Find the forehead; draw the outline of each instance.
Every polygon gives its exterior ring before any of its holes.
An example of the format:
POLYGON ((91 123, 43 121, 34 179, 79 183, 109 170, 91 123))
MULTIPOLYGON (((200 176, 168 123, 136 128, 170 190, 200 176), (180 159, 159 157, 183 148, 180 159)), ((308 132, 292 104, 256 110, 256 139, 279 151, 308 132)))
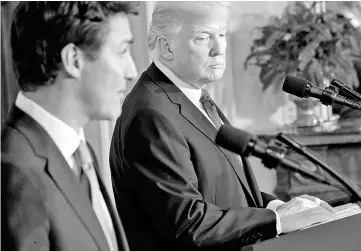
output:
POLYGON ((212 18, 202 18, 204 19, 199 19, 191 20, 193 19, 188 19, 183 27, 183 31, 187 34, 192 34, 204 32, 210 33, 225 32, 228 30, 228 24, 226 19, 212 18))
POLYGON ((182 17, 184 21, 184 28, 193 32, 203 31, 201 30, 218 31, 227 30, 228 26, 229 18, 229 13, 223 8, 219 6, 216 8, 218 6, 212 5, 210 6, 206 4, 193 4, 193 8, 188 8, 182 13, 182 17))
POLYGON ((228 26, 227 23, 209 22, 202 22, 198 23, 188 24, 186 28, 187 29, 193 34, 195 33, 206 32, 212 33, 215 32, 224 32, 228 30, 228 26))
POLYGON ((105 43, 116 43, 118 44, 123 42, 127 42, 132 40, 132 34, 129 21, 127 15, 123 14, 117 14, 115 15, 110 17, 105 25, 106 25, 106 29, 108 37, 108 38, 105 43))

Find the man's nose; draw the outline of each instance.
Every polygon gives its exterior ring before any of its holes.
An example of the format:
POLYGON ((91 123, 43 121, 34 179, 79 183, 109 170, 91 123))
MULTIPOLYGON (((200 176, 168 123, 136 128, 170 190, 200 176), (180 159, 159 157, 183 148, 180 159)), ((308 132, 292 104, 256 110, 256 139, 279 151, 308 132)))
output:
POLYGON ((131 81, 135 79, 138 75, 136 67, 133 59, 132 56, 129 56, 129 62, 128 62, 125 74, 125 78, 129 81, 131 81))
POLYGON ((222 38, 217 37, 217 38, 214 39, 212 48, 211 48, 210 52, 210 56, 212 57, 222 55, 225 53, 226 45, 226 41, 222 38))

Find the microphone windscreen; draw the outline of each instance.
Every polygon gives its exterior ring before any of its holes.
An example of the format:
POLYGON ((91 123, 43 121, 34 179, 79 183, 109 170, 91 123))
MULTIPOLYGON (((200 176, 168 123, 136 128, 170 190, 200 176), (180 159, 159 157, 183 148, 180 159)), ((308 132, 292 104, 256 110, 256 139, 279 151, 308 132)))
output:
POLYGON ((308 80, 292 76, 288 75, 285 79, 283 85, 282 90, 287 93, 294 95, 301 98, 307 97, 307 93, 306 91, 308 86, 311 85, 312 85, 308 80))
POLYGON ((235 128, 228 124, 223 124, 220 128, 216 137, 215 143, 220 146, 226 149, 239 154, 242 155, 244 154, 248 146, 249 141, 253 138, 253 135, 245 131, 238 129, 235 128))

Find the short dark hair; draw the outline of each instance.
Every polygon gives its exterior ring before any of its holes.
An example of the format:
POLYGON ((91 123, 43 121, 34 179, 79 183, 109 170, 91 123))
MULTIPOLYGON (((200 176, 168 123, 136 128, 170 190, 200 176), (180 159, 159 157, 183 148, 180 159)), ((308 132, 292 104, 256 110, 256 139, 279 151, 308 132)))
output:
POLYGON ((14 70, 17 77, 21 89, 25 91, 34 90, 38 87, 53 83, 57 75, 61 61, 60 52, 67 44, 72 43, 83 50, 90 59, 96 59, 99 50, 103 43, 107 30, 104 30, 103 25, 110 16, 120 13, 129 14, 138 14, 138 2, 101 2, 83 1, 79 2, 65 1, 60 2, 20 2, 15 11, 11 27, 11 44, 14 70))

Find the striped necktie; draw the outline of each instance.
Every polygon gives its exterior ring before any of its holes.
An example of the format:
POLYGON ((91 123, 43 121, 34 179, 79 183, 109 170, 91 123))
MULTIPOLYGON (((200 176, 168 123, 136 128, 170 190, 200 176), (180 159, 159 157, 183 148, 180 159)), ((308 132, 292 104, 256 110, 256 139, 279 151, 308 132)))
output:
POLYGON ((217 130, 220 128, 223 123, 218 113, 216 106, 206 90, 202 90, 202 94, 200 99, 200 103, 201 103, 204 109, 215 126, 217 130))

